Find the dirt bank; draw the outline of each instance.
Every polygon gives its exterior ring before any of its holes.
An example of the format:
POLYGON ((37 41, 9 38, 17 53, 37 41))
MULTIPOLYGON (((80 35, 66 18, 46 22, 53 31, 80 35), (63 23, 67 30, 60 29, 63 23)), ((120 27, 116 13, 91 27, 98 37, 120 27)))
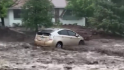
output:
POLYGON ((16 31, 16 27, 14 30, 9 29, 11 28, 5 27, 0 27, 0 41, 13 42, 18 42, 16 41, 20 42, 25 41, 30 39, 30 36, 27 34, 20 32, 16 31))
MULTIPOLYGON (((26 29, 22 27, 20 29, 19 27, 15 28, 0 27, 0 39, 4 41, 29 41, 29 42, 33 40, 34 38, 35 32, 31 31, 32 30, 26 31, 26 29)), ((82 26, 74 25, 64 25, 60 27, 67 28, 71 29, 78 33, 82 36, 84 37, 84 39, 88 41, 94 39, 105 39, 103 38, 110 39, 123 39, 121 37, 115 36, 108 34, 103 33, 105 32, 100 32, 95 30, 91 28, 87 28, 82 26)))
POLYGON ((87 40, 98 39, 122 39, 122 37, 116 35, 116 36, 112 34, 107 34, 103 31, 99 31, 92 28, 85 27, 76 25, 65 25, 61 26, 64 28, 68 28, 73 30, 78 33, 85 38, 85 40, 89 41, 87 40))

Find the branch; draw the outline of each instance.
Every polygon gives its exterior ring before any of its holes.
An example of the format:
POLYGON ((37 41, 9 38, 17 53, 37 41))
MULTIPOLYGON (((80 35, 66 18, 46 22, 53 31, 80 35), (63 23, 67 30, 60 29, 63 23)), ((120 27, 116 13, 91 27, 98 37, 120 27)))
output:
POLYGON ((13 1, 11 5, 12 6, 14 6, 18 4, 18 2, 16 2, 20 0, 12 0, 13 1))

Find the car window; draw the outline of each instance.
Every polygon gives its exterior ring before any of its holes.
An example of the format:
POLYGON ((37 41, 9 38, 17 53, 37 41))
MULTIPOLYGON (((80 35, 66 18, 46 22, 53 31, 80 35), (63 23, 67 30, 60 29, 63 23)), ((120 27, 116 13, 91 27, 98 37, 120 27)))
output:
POLYGON ((54 31, 52 30, 43 30, 36 33, 39 35, 43 35, 47 36, 52 35, 50 34, 54 31))
POLYGON ((68 34, 67 30, 62 30, 58 32, 58 34, 63 35, 68 35, 68 34))
POLYGON ((44 30, 46 29, 40 31, 43 33, 52 33, 54 31, 52 30, 44 30))
POLYGON ((76 33, 72 31, 68 30, 69 37, 70 36, 76 36, 76 33))

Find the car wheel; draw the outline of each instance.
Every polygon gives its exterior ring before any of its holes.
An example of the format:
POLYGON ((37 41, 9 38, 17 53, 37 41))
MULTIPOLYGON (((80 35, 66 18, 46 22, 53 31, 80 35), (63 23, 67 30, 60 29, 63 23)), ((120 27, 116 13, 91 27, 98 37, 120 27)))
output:
POLYGON ((84 45, 85 44, 84 40, 81 40, 79 43, 79 45, 84 45))
POLYGON ((56 44, 56 48, 63 48, 63 46, 61 42, 59 42, 56 44))

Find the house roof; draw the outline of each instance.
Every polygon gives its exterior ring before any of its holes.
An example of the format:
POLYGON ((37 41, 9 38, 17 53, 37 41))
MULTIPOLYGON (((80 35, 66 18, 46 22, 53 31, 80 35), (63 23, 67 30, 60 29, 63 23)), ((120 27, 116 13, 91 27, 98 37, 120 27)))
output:
MULTIPOLYGON (((55 8, 65 8, 67 4, 66 0, 51 0, 55 8)), ((12 0, 15 1, 15 4, 11 7, 8 9, 21 9, 21 8, 25 3, 27 0, 12 0)))
POLYGON ((52 0, 53 5, 54 3, 55 8, 65 8, 67 4, 66 0, 52 0))

